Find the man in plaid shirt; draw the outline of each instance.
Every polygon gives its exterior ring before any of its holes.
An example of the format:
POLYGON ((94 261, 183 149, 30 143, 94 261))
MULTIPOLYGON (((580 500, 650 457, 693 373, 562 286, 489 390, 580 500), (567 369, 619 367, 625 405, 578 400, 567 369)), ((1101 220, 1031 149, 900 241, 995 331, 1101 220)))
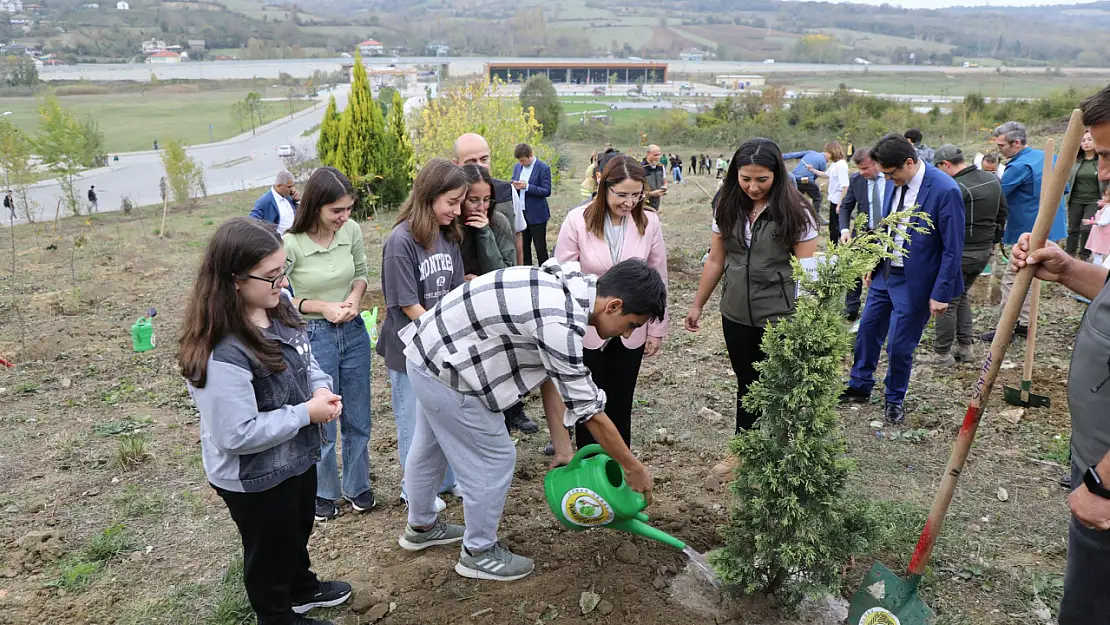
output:
POLYGON ((555 467, 571 458, 571 443, 566 428, 582 421, 606 452, 624 468, 628 484, 650 500, 653 481, 645 466, 633 455, 604 411, 606 394, 595 385, 583 359, 583 338, 589 325, 603 338, 622 336, 655 319, 662 319, 666 308, 666 288, 659 274, 639 259, 622 261, 599 278, 581 273, 578 263, 560 264, 552 258, 541 267, 513 267, 486 274, 455 289, 402 332, 409 377, 418 400, 416 428, 404 472, 409 503, 408 522, 399 542, 403 548, 414 551, 462 540, 463 546, 455 571, 468 578, 508 581, 523 578, 535 569, 531 559, 511 553, 497 541, 497 530, 515 468, 516 450, 499 413, 538 386, 542 388, 543 404, 556 452, 555 467), (466 527, 443 523, 435 513, 434 498, 449 461, 455 470, 463 497, 466 527))

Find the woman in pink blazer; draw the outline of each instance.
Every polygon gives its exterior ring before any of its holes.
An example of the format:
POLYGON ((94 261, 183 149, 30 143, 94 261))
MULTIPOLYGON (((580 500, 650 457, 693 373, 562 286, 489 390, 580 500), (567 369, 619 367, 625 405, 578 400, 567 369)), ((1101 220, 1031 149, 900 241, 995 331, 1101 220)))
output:
MULTIPOLYGON (((578 261, 584 273, 600 275, 621 260, 639 258, 658 271, 665 283, 667 279, 666 251, 658 214, 645 209, 645 194, 648 189, 645 171, 639 163, 626 155, 610 159, 602 173, 596 197, 589 203, 572 210, 565 219, 556 242, 555 255, 560 262, 578 261)), ((628 337, 603 341, 591 326, 584 340, 584 358, 596 384, 607 393, 606 412, 621 434, 626 444, 631 444, 631 412, 635 387, 642 358, 655 355, 668 331, 668 318, 637 328, 628 337)), ((579 448, 595 442, 585 427, 578 426, 575 432, 579 448)))

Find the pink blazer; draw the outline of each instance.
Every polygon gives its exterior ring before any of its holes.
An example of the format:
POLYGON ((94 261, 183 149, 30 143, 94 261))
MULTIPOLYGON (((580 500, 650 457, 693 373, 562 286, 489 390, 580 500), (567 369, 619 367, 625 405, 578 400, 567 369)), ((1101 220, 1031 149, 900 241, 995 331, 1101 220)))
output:
MULTIPOLYGON (((578 261, 584 273, 601 275, 614 265, 609 248, 604 239, 598 238, 587 230, 584 218, 585 205, 571 210, 562 224, 555 248, 555 256, 561 262, 578 261)), ((667 259, 665 245, 658 215, 652 211, 645 211, 648 222, 642 237, 633 221, 629 217, 625 229, 625 235, 620 260, 639 258, 658 271, 665 284, 667 280, 667 259)), ((662 338, 668 335, 670 318, 666 314, 663 320, 656 321, 634 331, 630 338, 621 339, 626 347, 634 349, 644 345, 647 336, 662 338)), ((586 349, 599 349, 605 344, 593 327, 589 327, 583 343, 586 349)))

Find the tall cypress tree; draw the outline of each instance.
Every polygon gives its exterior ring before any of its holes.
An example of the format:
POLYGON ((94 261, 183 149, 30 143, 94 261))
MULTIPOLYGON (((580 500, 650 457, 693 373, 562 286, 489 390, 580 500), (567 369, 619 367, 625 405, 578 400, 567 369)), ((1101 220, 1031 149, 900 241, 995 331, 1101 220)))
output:
POLYGON ((317 156, 321 164, 325 166, 334 166, 340 133, 340 116, 338 112, 335 98, 333 94, 330 98, 320 126, 319 136, 317 144, 317 156))
POLYGON ((389 108, 390 112, 387 128, 388 141, 384 143, 385 151, 383 156, 388 164, 386 170, 385 183, 380 194, 382 202, 386 207, 396 207, 402 204, 410 191, 414 177, 414 149, 406 126, 404 114, 404 101, 400 94, 394 90, 389 108))
POLYGON ((356 51, 352 82, 348 103, 342 114, 342 130, 338 146, 335 166, 360 186, 373 188, 376 180, 381 180, 387 172, 383 148, 385 137, 384 120, 380 109, 373 98, 365 67, 360 56, 356 51))

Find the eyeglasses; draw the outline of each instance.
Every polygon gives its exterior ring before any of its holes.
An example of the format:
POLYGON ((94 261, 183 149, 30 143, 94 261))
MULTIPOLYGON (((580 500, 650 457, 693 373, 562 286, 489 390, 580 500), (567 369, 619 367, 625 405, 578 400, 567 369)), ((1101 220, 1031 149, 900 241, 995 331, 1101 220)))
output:
POLYGON ((616 192, 610 189, 610 193, 623 203, 630 200, 634 203, 640 202, 645 196, 644 192, 632 193, 624 193, 616 192))
POLYGON ((288 274, 293 265, 292 261, 287 260, 282 271, 276 276, 272 278, 266 277, 261 277, 248 274, 242 277, 244 279, 252 279, 269 283, 273 289, 278 289, 283 281, 288 277, 288 274))
POLYGON ((481 197, 467 197, 464 201, 467 205, 472 207, 483 206, 483 205, 487 206, 491 204, 493 198, 491 197, 479 198, 481 197))

